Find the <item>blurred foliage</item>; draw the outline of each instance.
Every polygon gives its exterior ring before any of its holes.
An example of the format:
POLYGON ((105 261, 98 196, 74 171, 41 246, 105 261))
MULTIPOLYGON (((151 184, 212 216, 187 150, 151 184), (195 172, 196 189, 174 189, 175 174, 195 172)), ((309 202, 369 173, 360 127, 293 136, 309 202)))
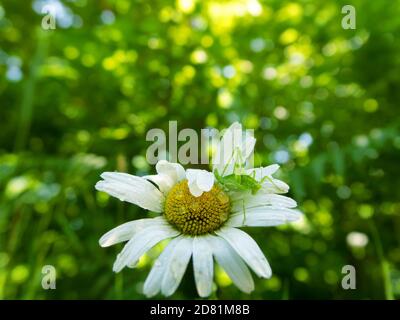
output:
MULTIPOLYGON (((291 193, 306 216, 302 222, 278 228, 253 228, 248 230, 261 246, 271 264, 274 274, 271 280, 256 279, 256 290, 250 296, 239 292, 221 270, 217 271, 215 298, 253 299, 322 298, 355 299, 400 297, 400 200, 399 175, 400 145, 398 104, 400 100, 400 1, 269 0, 196 0, 101 0, 52 1, 57 13, 57 29, 44 31, 41 27, 43 0, 25 1, 2 0, 0 7, 0 125, 0 299, 58 299, 89 298, 142 299, 141 287, 160 246, 142 258, 137 270, 127 269, 117 275, 112 272, 112 264, 121 246, 103 249, 97 244, 100 235, 121 223, 146 216, 147 212, 94 191, 94 185, 103 170, 118 170, 140 175, 155 171, 145 162, 146 132, 152 128, 168 129, 168 120, 177 120, 179 129, 213 127, 221 129, 238 120, 257 133, 256 164, 281 163, 281 176, 292 186, 291 193), (42 265, 54 265, 57 270, 57 290, 41 289, 42 265), (357 272, 357 290, 342 290, 342 266, 347 264, 355 265, 357 272), (343 30, 341 7, 346 4, 353 4, 357 11, 357 30, 343 30)), ((173 298, 196 298, 191 269, 173 298)))

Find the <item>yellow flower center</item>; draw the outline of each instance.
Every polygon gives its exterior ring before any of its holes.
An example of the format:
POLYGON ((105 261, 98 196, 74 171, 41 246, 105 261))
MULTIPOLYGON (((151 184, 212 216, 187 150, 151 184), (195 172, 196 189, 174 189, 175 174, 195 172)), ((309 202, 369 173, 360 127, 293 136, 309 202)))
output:
POLYGON ((187 180, 183 180, 175 185, 166 197, 165 208, 165 216, 167 220, 184 234, 195 235, 199 235, 211 232, 217 229, 227 220, 230 209, 230 203, 229 198, 225 192, 215 184, 209 192, 203 192, 202 196, 196 197, 191 194, 188 185, 187 180))

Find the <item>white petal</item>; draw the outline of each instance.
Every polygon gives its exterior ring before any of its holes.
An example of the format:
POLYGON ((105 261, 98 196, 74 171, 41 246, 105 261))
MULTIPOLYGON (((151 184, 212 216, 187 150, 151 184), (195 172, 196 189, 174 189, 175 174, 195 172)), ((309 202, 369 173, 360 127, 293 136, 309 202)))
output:
POLYGON ((247 209, 257 207, 263 206, 264 207, 268 205, 279 208, 293 208, 297 206, 296 201, 288 197, 280 195, 275 194, 271 194, 260 192, 256 193, 258 194, 252 195, 251 193, 247 193, 245 196, 240 199, 236 199, 234 198, 231 211, 234 212, 243 211, 243 207, 247 209))
POLYGON ((189 190, 192 195, 196 197, 198 197, 202 195, 203 194, 203 190, 202 190, 198 187, 196 183, 192 183, 194 184, 189 184, 189 190))
POLYGON ((100 238, 99 243, 101 247, 106 247, 122 242, 127 241, 132 238, 134 234, 138 232, 144 228, 151 226, 163 225, 168 224, 164 217, 160 216, 155 218, 148 218, 131 221, 123 224, 109 231, 100 238))
POLYGON ((271 178, 273 179, 266 179, 262 185, 262 191, 269 193, 287 193, 289 190, 289 186, 284 182, 280 180, 271 178))
POLYGON ((262 181, 262 188, 264 192, 273 193, 285 193, 289 191, 289 186, 284 182, 280 180, 273 178, 272 175, 279 169, 279 165, 274 164, 269 166, 251 169, 246 170, 246 173, 254 177, 258 181, 262 181))
POLYGON ((265 176, 271 176, 279 169, 279 165, 275 164, 265 167, 254 168, 246 170, 246 173, 253 176, 254 174, 254 178, 258 181, 262 180, 265 176))
POLYGON ((144 294, 148 297, 151 297, 159 293, 161 289, 161 285, 163 277, 167 269, 172 255, 181 237, 177 237, 172 239, 154 263, 150 272, 148 276, 145 281, 143 289, 144 294))
POLYGON ((244 292, 249 293, 254 290, 254 283, 251 274, 246 265, 240 257, 226 241, 222 238, 214 236, 208 235, 206 238, 209 242, 213 252, 213 254, 217 262, 225 271, 237 287, 244 292))
POLYGON ((165 160, 160 160, 156 165, 157 175, 150 175, 142 177, 151 181, 156 184, 164 195, 168 194, 168 193, 174 185, 185 178, 185 170, 180 164, 176 163, 171 163, 165 160))
POLYGON ((186 172, 186 176, 188 180, 188 184, 190 192, 196 197, 200 196, 203 192, 207 192, 211 190, 214 184, 214 174, 205 170, 195 169, 188 169, 186 172))
POLYGON ((163 174, 168 176, 171 177, 174 182, 174 184, 186 178, 185 173, 185 171, 181 164, 176 163, 172 163, 165 160, 160 160, 156 165, 156 169, 158 174, 163 174))
POLYGON ((105 172, 100 175, 104 180, 97 182, 95 186, 97 190, 106 192, 111 195, 118 198, 122 201, 126 201, 155 212, 162 212, 163 203, 165 199, 163 194, 150 182, 143 178, 124 173, 110 172, 105 172))
POLYGON ((187 169, 186 171, 186 175, 188 182, 188 184, 193 184, 197 181, 197 177, 199 170, 193 169, 187 169))
POLYGON ((217 149, 215 154, 213 158, 213 171, 218 170, 219 175, 228 175, 233 173, 235 159, 234 154, 237 149, 241 150, 242 146, 242 128, 241 123, 235 122, 227 129, 221 139, 217 145, 217 149))
POLYGON ((210 295, 212 290, 213 278, 213 262, 212 251, 209 243, 205 237, 199 236, 201 237, 195 237, 193 241, 193 258, 194 276, 198 293, 202 297, 206 297, 210 295))
POLYGON ((214 174, 205 170, 199 170, 199 172, 197 176, 197 184, 199 188, 205 192, 207 192, 211 190, 214 184, 214 174))
POLYGON ((250 156, 254 149, 256 140, 253 136, 249 136, 246 131, 244 137, 241 123, 235 122, 226 130, 221 140, 217 145, 215 156, 213 158, 213 171, 218 170, 218 173, 224 176, 234 173, 235 165, 239 160, 244 167, 247 159, 250 156))
POLYGON ((171 254, 169 264, 163 277, 161 287, 161 291, 163 295, 168 296, 172 295, 176 290, 180 283, 185 272, 191 256, 193 247, 193 238, 189 237, 182 236, 179 240, 171 254))
POLYGON ((122 270, 126 266, 131 265, 135 265, 141 256, 159 242, 165 239, 170 238, 177 236, 180 233, 167 224, 165 225, 150 226, 141 230, 134 235, 127 243, 120 254, 118 255, 113 267, 113 271, 118 272, 122 270))
POLYGON ((203 191, 198 187, 197 182, 197 175, 198 177, 199 170, 192 169, 188 169, 186 172, 186 178, 187 176, 189 190, 193 196, 198 197, 202 195, 203 191))
POLYGON ((243 154, 243 158, 246 159, 250 156, 254 149, 255 143, 256 143, 256 139, 254 137, 250 136, 246 136, 244 140, 242 150, 243 154))
POLYGON ((270 278, 272 274, 272 271, 267 260, 259 247, 255 241, 247 234, 241 230, 234 228, 225 227, 215 232, 220 236, 226 240, 235 250, 239 255, 253 270, 258 276, 266 278, 270 278))
POLYGON ((143 178, 148 180, 156 184, 159 188, 161 192, 165 195, 168 193, 175 183, 171 177, 167 175, 163 175, 157 174, 159 175, 151 175, 143 176, 143 178))
POLYGON ((246 209, 244 211, 230 215, 229 219, 226 223, 226 226, 234 227, 253 226, 261 226, 265 227, 270 226, 276 226, 290 222, 295 221, 301 218, 301 213, 297 210, 290 209, 286 208, 272 208, 267 206, 265 207, 261 207, 246 209))

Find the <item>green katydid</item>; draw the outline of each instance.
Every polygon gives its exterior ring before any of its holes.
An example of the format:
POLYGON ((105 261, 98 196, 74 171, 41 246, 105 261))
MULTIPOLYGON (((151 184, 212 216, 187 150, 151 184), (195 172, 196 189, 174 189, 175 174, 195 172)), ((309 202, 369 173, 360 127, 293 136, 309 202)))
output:
MULTIPOLYGON (((246 174, 244 168, 244 162, 240 151, 237 147, 237 149, 233 151, 231 156, 224 168, 222 174, 219 174, 218 170, 214 171, 216 179, 219 183, 225 190, 234 191, 242 191, 249 190, 254 195, 261 189, 263 184, 266 179, 274 186, 279 190, 283 191, 273 180, 270 176, 266 175, 259 181, 255 180, 256 172, 254 169, 250 174, 246 174), (229 164, 231 159, 236 155, 236 160, 234 164, 234 172, 228 175, 224 176, 224 174, 229 164)), ((243 207, 244 217, 243 224, 246 218, 246 213, 245 208, 244 199, 241 199, 243 207)))

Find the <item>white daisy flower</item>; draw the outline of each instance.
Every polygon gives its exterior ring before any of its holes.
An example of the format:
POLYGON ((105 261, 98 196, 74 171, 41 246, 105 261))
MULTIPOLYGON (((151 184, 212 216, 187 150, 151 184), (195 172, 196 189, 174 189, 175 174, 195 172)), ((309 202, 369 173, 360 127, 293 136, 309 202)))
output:
POLYGON ((160 160, 156 166, 157 174, 141 177, 115 172, 105 172, 101 175, 102 179, 94 186, 98 190, 151 211, 161 213, 159 217, 142 219, 128 222, 113 229, 102 236, 99 242, 102 247, 107 247, 118 243, 128 241, 114 263, 113 270, 119 273, 125 266, 134 267, 142 255, 158 243, 166 239, 172 239, 154 263, 144 285, 143 291, 146 296, 151 297, 161 292, 165 296, 173 295, 179 285, 191 258, 193 262, 195 283, 198 293, 201 297, 208 297, 212 291, 214 267, 214 260, 223 268, 232 281, 241 290, 249 294, 255 287, 249 267, 261 278, 270 278, 272 273, 269 263, 256 242, 246 233, 238 228, 246 226, 275 226, 299 219, 301 213, 294 209, 297 205, 294 200, 280 194, 287 192, 289 188, 287 184, 272 177, 279 168, 276 164, 261 168, 244 169, 245 162, 253 151, 256 140, 252 137, 242 138, 242 126, 238 123, 234 123, 226 131, 218 144, 214 159, 213 172, 204 170, 190 169, 186 170, 179 164, 160 160))

